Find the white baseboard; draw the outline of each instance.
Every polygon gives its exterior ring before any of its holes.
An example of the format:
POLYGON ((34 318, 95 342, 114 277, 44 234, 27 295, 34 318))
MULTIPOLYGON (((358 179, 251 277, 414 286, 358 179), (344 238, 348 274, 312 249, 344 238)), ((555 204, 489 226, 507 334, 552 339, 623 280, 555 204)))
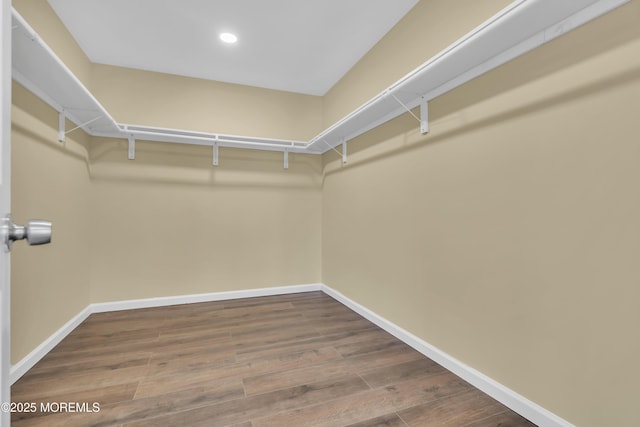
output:
POLYGON ((514 411, 536 424, 543 427, 574 427, 572 424, 492 379, 405 330, 328 286, 323 284, 322 291, 410 346, 439 364, 514 411))
POLYGON ((80 324, 92 313, 89 305, 65 324, 26 356, 10 368, 10 381, 12 385, 21 377, 49 352, 80 324))
POLYGON ((91 304, 62 327, 18 363, 11 367, 11 384, 15 382, 41 359, 92 313, 96 313, 204 302, 221 301, 225 300, 317 291, 321 291, 338 301, 460 377, 482 391, 531 421, 543 427, 574 427, 573 425, 478 371, 412 334, 328 286, 323 284, 299 285, 199 294, 121 301, 91 304))
POLYGON ((92 313, 98 313, 125 310, 166 306, 195 303, 218 301, 265 296, 280 295, 295 293, 318 291, 322 290, 322 284, 306 284, 304 285, 296 285, 266 288, 198 294, 152 298, 120 301, 101 303, 95 303, 90 305, 92 313))

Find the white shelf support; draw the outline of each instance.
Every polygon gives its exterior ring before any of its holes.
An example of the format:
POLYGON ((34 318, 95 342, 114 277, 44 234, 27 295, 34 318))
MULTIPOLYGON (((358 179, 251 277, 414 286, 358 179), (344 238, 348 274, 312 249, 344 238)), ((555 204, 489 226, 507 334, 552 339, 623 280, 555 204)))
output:
POLYGON ((92 123, 102 118, 101 116, 98 116, 79 125, 65 132, 65 135, 70 133, 78 129, 83 128, 91 123, 92 123))
POLYGON ((426 99, 422 98, 420 105, 420 124, 421 122, 420 130, 423 135, 428 133, 429 132, 428 111, 428 102, 426 99))
POLYGON ((284 150, 284 169, 288 169, 289 167, 289 152, 288 150, 284 150))
MULTIPOLYGON (((344 157, 343 155, 344 151, 342 153, 332 146, 327 142, 323 139, 320 140, 323 142, 329 147, 327 151, 332 150, 338 154, 339 155, 343 156, 343 162, 344 162, 344 157)), ((341 139, 343 140, 341 141, 346 142, 346 139, 344 138, 341 139)))
POLYGON ((130 160, 134 160, 135 158, 135 139, 133 135, 129 135, 128 138, 128 159, 130 160))
POLYGON ((58 136, 58 140, 60 143, 64 143, 66 134, 65 129, 66 116, 64 110, 64 109, 59 112, 59 123, 58 136))
POLYGON ((343 165, 347 163, 347 144, 346 140, 343 139, 342 144, 342 163, 343 165))
POLYGON ((392 97, 412 116, 420 123, 420 131, 423 135, 429 133, 428 114, 428 101, 423 97, 421 97, 419 105, 420 107, 420 117, 416 116, 411 109, 397 97, 395 95, 391 94, 392 97))
POLYGON ((213 146, 213 166, 218 166, 219 164, 219 151, 218 144, 216 141, 213 146))
POLYGON ((421 118, 417 117, 410 108, 397 97, 395 95, 391 94, 391 95, 406 111, 418 121, 421 122, 421 118))

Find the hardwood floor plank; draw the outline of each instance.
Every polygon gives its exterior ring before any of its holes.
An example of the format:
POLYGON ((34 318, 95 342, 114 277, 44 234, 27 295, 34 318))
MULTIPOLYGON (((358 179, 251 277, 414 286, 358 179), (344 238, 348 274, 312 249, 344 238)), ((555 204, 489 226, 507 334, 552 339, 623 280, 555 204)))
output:
POLYGON ((210 341, 204 340, 201 342, 196 342, 185 345, 173 347, 166 347, 161 350, 151 353, 149 364, 151 366, 164 363, 169 364, 174 363, 178 363, 186 358, 195 358, 200 357, 205 358, 211 362, 222 362, 235 363, 236 357, 234 347, 231 342, 226 342, 220 343, 216 341, 210 341))
POLYGON ((187 370, 210 369, 214 369, 230 365, 236 363, 233 347, 226 346, 218 348, 214 346, 209 345, 202 347, 188 347, 180 351, 173 351, 169 353, 157 353, 150 357, 148 364, 147 376, 150 377, 166 375, 187 370))
MULTIPOLYGON (((67 394, 60 394, 56 393, 52 398, 42 399, 34 399, 30 395, 28 400, 21 399, 19 396, 12 396, 12 402, 31 402, 36 404, 37 408, 41 408, 41 403, 54 402, 96 402, 103 406, 133 400, 138 384, 137 382, 133 382, 124 384, 91 389, 77 392, 71 392, 67 394)), ((38 411, 35 412, 12 413, 12 423, 16 423, 17 421, 29 418, 40 417, 46 415, 38 411)))
POLYGON ((139 330, 128 330, 89 335, 82 334, 70 335, 60 342, 53 351, 67 352, 85 349, 90 346, 94 351, 104 348, 113 349, 114 346, 127 346, 133 343, 140 343, 142 342, 151 343, 157 340, 159 336, 159 330, 155 329, 147 330, 148 329, 139 330))
POLYGON ((252 304, 234 305, 230 303, 225 305, 224 309, 217 313, 219 317, 226 318, 242 319, 242 320, 260 317, 278 315, 282 313, 294 311, 294 306, 289 302, 284 302, 276 301, 265 303, 260 303, 252 301, 252 304))
MULTIPOLYGON (((320 402, 352 395, 369 388, 358 376, 348 376, 337 380, 323 381, 290 388, 234 400, 165 416, 154 420, 135 422, 126 425, 131 427, 156 426, 201 426, 224 425, 249 421, 267 414, 302 407, 320 402)), ((280 424, 284 426, 288 424, 280 424)))
POLYGON ((506 411, 496 415, 492 416, 479 421, 473 422, 462 427, 535 427, 535 424, 516 413, 511 411, 506 411))
POLYGON ((322 349, 274 355, 270 357, 228 364, 221 366, 190 366, 188 370, 180 369, 170 369, 172 365, 181 363, 175 361, 166 369, 156 371, 153 367, 149 368, 153 374, 148 376, 141 382, 136 397, 153 395, 179 387, 183 384, 191 385, 216 379, 220 380, 233 377, 243 379, 252 375, 267 374, 274 371, 282 372, 323 362, 339 359, 340 355, 333 348, 322 348, 322 349))
POLYGON ((426 403, 402 411, 398 411, 398 415, 411 427, 448 426, 452 426, 459 427, 483 420, 501 413, 507 409, 503 405, 476 389, 473 389, 463 393, 426 403))
POLYGON ((73 393, 112 386, 125 384, 141 380, 146 374, 146 370, 136 366, 119 369, 110 372, 102 371, 87 375, 82 375, 67 377, 63 376, 45 381, 37 382, 26 382, 18 381, 12 387, 12 396, 21 396, 24 401, 54 399, 59 395, 73 393))
POLYGON ((302 324, 296 324, 285 327, 274 328, 270 326, 265 328, 261 328, 233 334, 233 338, 238 352, 249 352, 256 348, 262 348, 270 346, 280 346, 289 342, 297 342, 300 340, 310 338, 318 338, 322 336, 308 325, 302 324))
POLYGON ((417 352, 407 345, 401 342, 391 335, 381 331, 376 337, 368 340, 351 342, 335 346, 336 350, 342 355, 347 358, 351 357, 355 357, 391 348, 404 347, 402 348, 409 352, 417 352))
POLYGON ((470 386, 451 373, 447 373, 405 382, 396 385, 373 389, 334 400, 257 419, 253 421, 254 427, 271 426, 288 426, 307 425, 333 427, 347 425, 368 420, 438 399, 445 396, 468 391, 470 386))
POLYGON ((323 347, 315 349, 298 351, 290 351, 263 356, 251 359, 244 359, 242 363, 248 364, 249 368, 244 375, 243 379, 255 376, 268 374, 276 372, 288 371, 304 367, 322 364, 342 359, 341 355, 332 347, 323 347))
POLYGON ((355 332, 348 331, 327 335, 319 335, 308 338, 296 340, 289 340, 282 342, 270 343, 239 349, 236 350, 238 360, 250 359, 254 359, 258 357, 266 357, 273 354, 280 354, 286 351, 290 351, 309 350, 320 347, 333 346, 354 342, 363 342, 375 339, 387 333, 379 329, 373 328, 368 330, 355 332))
POLYGON ((311 303, 305 304, 294 304, 294 307, 300 311, 305 317, 321 324, 322 322, 339 320, 346 321, 363 319, 362 317, 353 311, 346 307, 334 302, 329 302, 321 305, 316 303, 312 305, 311 303))
POLYGON ((408 427, 400 418, 397 414, 393 413, 387 415, 349 425, 348 427, 408 427))
POLYGON ((198 321, 198 323, 192 326, 186 326, 178 328, 161 328, 159 331, 158 341, 160 342, 176 340, 187 341, 192 340, 199 341, 205 339, 217 339, 221 341, 228 341, 231 337, 231 331, 213 330, 208 322, 198 321))
POLYGON ((160 425, 155 419, 169 413, 173 413, 177 410, 187 410, 230 400, 237 400, 245 397, 241 385, 238 381, 228 381, 169 393, 147 399, 136 399, 109 405, 101 406, 100 411, 96 413, 56 414, 16 422, 15 427, 32 426, 62 427, 89 426, 110 426, 140 420, 148 420, 151 425, 160 425))
POLYGON ((391 349, 347 359, 334 359, 325 363, 307 364, 298 368, 289 367, 285 370, 279 370, 256 376, 248 376, 243 379, 247 395, 256 394, 307 383, 313 381, 317 378, 333 378, 374 368, 393 365, 423 357, 418 353, 407 352, 391 349))
POLYGON ((101 371, 111 373, 116 372, 120 369, 135 367, 146 367, 150 359, 150 353, 135 353, 132 355, 111 355, 99 357, 95 357, 88 360, 77 360, 73 357, 67 358, 64 364, 60 363, 53 365, 43 364, 35 367, 22 377, 21 384, 26 385, 33 382, 40 383, 50 380, 57 380, 63 374, 66 378, 77 376, 99 374, 101 371))
POLYGON ((139 379, 139 385, 135 397, 137 399, 147 398, 151 397, 164 395, 177 390, 183 390, 201 387, 205 387, 209 384, 224 381, 239 381, 239 379, 234 379, 232 375, 219 376, 220 369, 211 370, 206 367, 201 368, 175 372, 167 375, 149 377, 149 375, 139 379))
POLYGON ((321 334, 329 334, 344 331, 355 331, 372 329, 372 323, 365 319, 362 318, 358 319, 335 319, 331 321, 322 321, 321 324, 313 326, 316 331, 321 334))
POLYGON ((445 372, 444 368, 433 361, 425 358, 421 358, 411 361, 398 364, 391 366, 385 366, 380 368, 368 370, 360 373, 360 376, 373 388, 391 384, 423 376, 427 376, 445 372))

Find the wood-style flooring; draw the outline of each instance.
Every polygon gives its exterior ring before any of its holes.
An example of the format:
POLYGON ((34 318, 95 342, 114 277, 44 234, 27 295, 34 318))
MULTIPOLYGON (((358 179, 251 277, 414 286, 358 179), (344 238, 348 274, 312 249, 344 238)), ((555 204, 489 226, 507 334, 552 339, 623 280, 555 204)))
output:
POLYGON ((530 426, 534 425, 320 291, 307 293, 94 314, 81 324, 12 387, 12 402, 34 403, 38 411, 12 414, 12 426, 234 426, 239 427, 286 426, 475 426, 530 426), (78 402, 77 412, 56 412, 59 402, 78 402), (47 413, 39 411, 41 402, 54 402, 47 413), (99 403, 99 412, 85 412, 94 402, 99 403))

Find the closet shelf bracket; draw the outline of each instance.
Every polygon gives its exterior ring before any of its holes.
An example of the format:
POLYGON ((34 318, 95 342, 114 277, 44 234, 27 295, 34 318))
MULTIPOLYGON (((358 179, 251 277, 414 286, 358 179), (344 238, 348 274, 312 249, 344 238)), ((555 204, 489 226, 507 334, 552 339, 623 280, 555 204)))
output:
POLYGON ((65 142, 65 135, 66 137, 65 128, 66 116, 63 108, 59 113, 59 121, 58 136, 58 140, 61 144, 65 142))
POLYGON ((421 99, 420 106, 420 130, 423 135, 428 133, 429 131, 428 112, 428 102, 424 97, 421 99))
POLYGON ((128 136, 128 159, 130 160, 134 160, 135 158, 135 137, 131 134, 129 135, 128 136))
POLYGON ((420 130, 422 134, 428 133, 429 126, 428 125, 428 101, 424 97, 420 97, 420 118, 404 103, 395 95, 391 93, 390 96, 397 101, 398 104, 420 123, 420 130))
POLYGON ((347 141, 344 139, 343 138, 342 145, 342 163, 343 165, 347 163, 347 141))
POLYGON ((219 164, 219 155, 218 142, 215 142, 213 145, 213 166, 218 166, 219 164))
POLYGON ((65 124, 66 116, 63 110, 59 115, 59 142, 64 142, 66 135, 78 129, 83 128, 88 125, 102 118, 102 116, 98 116, 79 125, 65 132, 65 124))
POLYGON ((329 148, 327 151, 332 150, 342 157, 344 164, 346 157, 346 149, 345 151, 346 145, 346 139, 342 138, 343 143, 345 143, 345 146, 343 146, 343 152, 338 151, 335 147, 331 145, 324 139, 320 139, 318 140, 326 144, 329 148))

